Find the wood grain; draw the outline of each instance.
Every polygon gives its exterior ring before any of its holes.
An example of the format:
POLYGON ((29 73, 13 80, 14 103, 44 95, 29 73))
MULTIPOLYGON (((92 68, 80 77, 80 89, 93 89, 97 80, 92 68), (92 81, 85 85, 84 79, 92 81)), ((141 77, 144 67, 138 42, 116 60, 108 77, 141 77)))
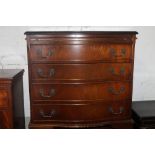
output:
POLYGON ((87 83, 80 84, 82 83, 72 84, 48 84, 32 84, 32 94, 33 100, 102 100, 111 100, 109 101, 116 100, 120 100, 131 99, 131 91, 130 82, 109 82, 107 83, 87 83), (54 94, 51 94, 51 90, 54 90, 54 94), (43 91, 43 95, 39 92, 42 90, 43 91))
POLYGON ((34 105, 33 108, 33 113, 32 117, 35 123, 36 122, 41 122, 45 123, 42 121, 49 122, 75 122, 94 121, 108 121, 125 119, 129 118, 130 114, 131 114, 130 110, 130 106, 129 101, 126 101, 126 104, 121 104, 121 102, 114 102, 116 103, 108 102, 104 102, 104 104, 100 104, 80 105, 56 105, 34 105), (123 111, 121 112, 120 113, 120 108, 123 108, 123 111), (111 107, 113 110, 113 114, 110 110, 111 107))
POLYGON ((131 62, 132 56, 131 58, 132 50, 130 44, 98 44, 89 44, 87 45, 32 45, 30 51, 30 60, 34 62, 38 61, 51 63, 61 62, 73 62, 71 63, 84 62, 100 61, 107 62, 131 62), (125 50, 125 54, 122 53, 122 50, 125 50))
POLYGON ((47 81, 48 80, 52 82, 53 81, 93 81, 91 80, 98 81, 96 80, 101 81, 120 80, 120 81, 125 80, 123 81, 131 80, 132 74, 131 73, 132 68, 132 64, 126 63, 97 63, 93 64, 33 64, 32 67, 32 80, 42 80, 39 82, 47 81))

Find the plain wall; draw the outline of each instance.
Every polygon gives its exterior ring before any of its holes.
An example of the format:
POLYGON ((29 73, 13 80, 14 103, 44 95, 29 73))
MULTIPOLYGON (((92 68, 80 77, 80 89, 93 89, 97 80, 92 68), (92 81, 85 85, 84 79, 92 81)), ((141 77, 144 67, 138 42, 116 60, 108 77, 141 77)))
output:
POLYGON ((85 31, 89 30, 102 31, 138 31, 135 52, 134 78, 133 93, 133 99, 134 101, 143 100, 155 100, 155 44, 155 27, 117 27, 119 26, 113 27, 92 27, 88 26, 82 27, 69 27, 71 26, 65 27, 29 27, 23 26, 25 27, 0 27, 0 69, 4 68, 23 68, 25 69, 24 78, 24 93, 25 115, 28 116, 30 115, 29 90, 28 89, 28 75, 27 60, 27 56, 26 43, 24 33, 26 31, 39 31, 37 30, 46 31, 62 31, 60 30, 67 31, 85 31))

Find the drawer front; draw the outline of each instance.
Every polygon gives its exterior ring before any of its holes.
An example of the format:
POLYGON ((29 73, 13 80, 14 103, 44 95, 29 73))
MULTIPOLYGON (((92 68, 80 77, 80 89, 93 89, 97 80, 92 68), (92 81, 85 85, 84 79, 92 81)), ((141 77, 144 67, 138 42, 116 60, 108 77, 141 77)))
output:
POLYGON ((32 112, 32 120, 35 121, 60 121, 62 120, 63 122, 75 121, 75 122, 82 121, 87 121, 92 120, 90 121, 97 120, 112 120, 129 118, 130 116, 130 104, 127 100, 127 102, 124 102, 123 104, 119 102, 100 104, 82 105, 38 105, 33 105, 32 112))
POLYGON ((119 45, 115 44, 95 44, 93 45, 32 45, 30 51, 30 57, 31 61, 38 61, 49 62, 47 61, 54 62, 72 62, 99 61, 112 61, 116 62, 121 61, 128 61, 132 59, 132 46, 129 44, 123 44, 125 45, 117 44, 119 45))
POLYGON ((9 129, 13 128, 13 126, 11 118, 11 114, 9 110, 0 110, 0 129, 9 129))
POLYGON ((40 64, 33 64, 32 67, 32 79, 35 80, 79 80, 131 80, 132 74, 132 65, 129 63, 98 63, 96 64, 44 64, 46 65, 40 64))
POLYGON ((0 108, 3 107, 7 107, 8 105, 8 91, 4 89, 5 90, 1 89, 0 90, 0 108))
POLYGON ((106 83, 91 83, 71 84, 32 84, 32 92, 31 90, 33 100, 122 100, 131 99, 131 83, 129 82, 108 82, 106 83))

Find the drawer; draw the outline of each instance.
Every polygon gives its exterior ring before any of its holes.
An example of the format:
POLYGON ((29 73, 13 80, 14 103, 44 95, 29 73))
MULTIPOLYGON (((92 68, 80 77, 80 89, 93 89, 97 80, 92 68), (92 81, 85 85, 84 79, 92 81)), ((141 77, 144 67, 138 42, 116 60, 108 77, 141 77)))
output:
POLYGON ((132 64, 128 63, 98 63, 96 64, 33 64, 32 67, 32 79, 35 80, 59 80, 74 80, 72 81, 81 80, 131 80, 132 74, 132 64))
POLYGON ((8 91, 4 89, 5 90, 1 89, 0 90, 0 108, 5 107, 9 106, 8 105, 8 91))
POLYGON ((61 84, 32 84, 31 92, 32 94, 32 99, 35 100, 115 100, 122 100, 131 99, 131 83, 129 82, 108 82, 106 83, 77 83, 71 84, 67 83, 61 84))
POLYGON ((32 120, 37 122, 38 121, 61 121, 66 122, 73 121, 73 122, 87 121, 92 120, 90 121, 109 120, 113 120, 129 118, 131 114, 130 110, 130 106, 131 104, 127 101, 123 104, 120 102, 112 102, 114 103, 107 102, 103 103, 105 104, 101 104, 79 105, 80 104, 74 105, 63 105, 65 104, 59 105, 33 105, 32 112, 32 120))
POLYGON ((130 61, 132 57, 132 46, 129 44, 102 44, 90 44, 86 45, 32 45, 29 52, 30 58, 31 61, 54 62, 81 62, 100 61, 112 61, 116 62, 123 61, 130 61))

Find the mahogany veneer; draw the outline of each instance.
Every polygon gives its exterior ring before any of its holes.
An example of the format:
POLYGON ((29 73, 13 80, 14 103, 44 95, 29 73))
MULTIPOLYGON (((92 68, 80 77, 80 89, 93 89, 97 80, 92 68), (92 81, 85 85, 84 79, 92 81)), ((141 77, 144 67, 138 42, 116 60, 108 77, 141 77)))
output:
POLYGON ((132 128, 131 110, 132 96, 133 69, 134 57, 134 51, 136 36, 137 32, 131 31, 133 32, 26 32, 27 47, 28 51, 29 81, 31 108, 31 118, 29 128, 105 128, 132 128))

